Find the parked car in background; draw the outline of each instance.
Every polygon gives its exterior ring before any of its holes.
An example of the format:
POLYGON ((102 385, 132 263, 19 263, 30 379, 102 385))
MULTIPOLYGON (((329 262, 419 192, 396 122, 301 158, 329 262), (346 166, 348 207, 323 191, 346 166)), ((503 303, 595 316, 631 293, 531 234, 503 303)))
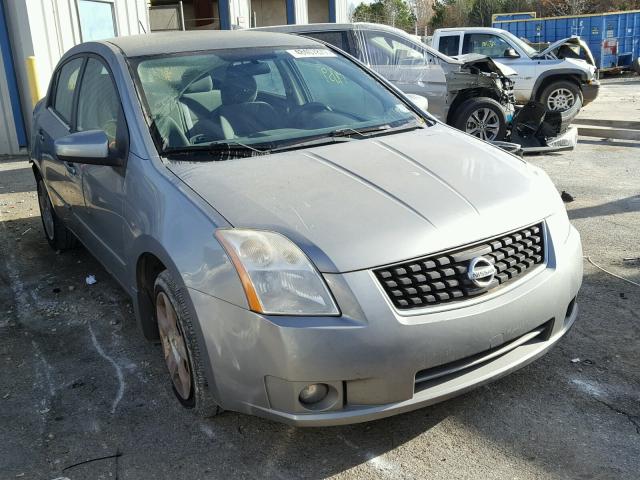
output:
POLYGON ((515 71, 497 64, 485 56, 475 55, 456 60, 446 56, 427 46, 401 30, 384 25, 364 23, 341 24, 329 23, 324 24, 290 25, 264 27, 256 29, 289 33, 306 36, 324 41, 337 47, 355 57, 391 82, 405 93, 422 95, 428 99, 430 113, 440 120, 485 140, 503 140, 515 109, 512 77, 515 71))
POLYGON ((578 37, 565 38, 550 45, 545 49, 539 52, 527 43, 509 32, 501 29, 482 27, 470 27, 466 28, 447 28, 435 30, 431 46, 447 55, 456 56, 474 53, 486 55, 514 69, 518 73, 515 77, 515 99, 522 104, 534 100, 543 103, 549 111, 558 111, 573 115, 577 114, 581 107, 593 101, 597 96, 600 86, 597 76, 592 54, 587 44, 578 37))
POLYGON ((147 339, 158 340, 177 401, 201 416, 215 415, 221 408, 258 415, 298 425, 335 425, 381 418, 441 401, 518 369, 544 354, 570 329, 577 316, 576 296, 582 281, 581 241, 551 180, 540 169, 493 146, 433 120, 387 82, 339 50, 308 38, 255 31, 199 31, 123 37, 78 45, 64 55, 55 70, 47 96, 34 109, 31 157, 46 240, 57 250, 70 248, 78 238, 132 297, 136 317, 147 339))

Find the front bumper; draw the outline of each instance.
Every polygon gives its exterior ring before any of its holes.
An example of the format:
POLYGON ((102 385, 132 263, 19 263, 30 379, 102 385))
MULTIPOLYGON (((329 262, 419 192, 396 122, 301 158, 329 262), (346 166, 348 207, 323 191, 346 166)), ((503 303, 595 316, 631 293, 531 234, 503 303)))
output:
POLYGON ((393 308, 370 271, 324 275, 343 312, 342 317, 264 317, 191 289, 190 293, 202 330, 213 373, 211 392, 223 408, 261 416, 299 426, 326 426, 368 421, 412 410, 442 401, 512 372, 544 354, 569 330, 577 315, 575 298, 582 282, 582 253, 579 235, 572 227, 566 239, 546 237, 550 247, 546 263, 513 283, 477 299, 418 314, 402 314, 393 308), (297 400, 300 390, 310 383, 325 383, 335 388, 335 401, 315 410, 306 408, 297 400), (445 375, 441 371, 466 362, 465 366, 445 375), (418 383, 416 378, 425 376, 431 380, 418 383), (533 337, 531 332, 539 328, 544 332, 533 337))
POLYGON ((582 84, 583 101, 583 105, 587 105, 596 99, 598 95, 600 87, 600 83, 598 80, 594 80, 589 83, 582 84))

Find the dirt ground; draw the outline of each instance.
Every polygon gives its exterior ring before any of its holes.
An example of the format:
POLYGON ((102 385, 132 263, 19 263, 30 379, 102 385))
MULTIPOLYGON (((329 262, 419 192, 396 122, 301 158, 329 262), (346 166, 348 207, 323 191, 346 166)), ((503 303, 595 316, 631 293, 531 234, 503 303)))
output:
MULTIPOLYGON (((129 298, 83 248, 60 254, 51 250, 43 237, 31 168, 24 157, 0 159, 0 479, 203 479, 250 478, 485 479, 638 479, 640 470, 640 288, 607 274, 585 260, 584 283, 579 297, 580 315, 573 329, 548 355, 506 378, 442 404, 372 423, 321 429, 298 429, 230 412, 204 422, 181 409, 171 393, 159 346, 146 343, 136 327, 129 298), (86 285, 85 276, 95 275, 97 284, 86 285)), ((640 144, 582 139, 574 152, 529 158, 548 172, 558 187, 576 197, 568 206, 572 221, 582 234, 585 255, 612 273, 640 283, 640 261, 623 261, 640 255, 640 144)), ((597 108, 634 111, 639 105, 640 80, 605 85, 597 108)))

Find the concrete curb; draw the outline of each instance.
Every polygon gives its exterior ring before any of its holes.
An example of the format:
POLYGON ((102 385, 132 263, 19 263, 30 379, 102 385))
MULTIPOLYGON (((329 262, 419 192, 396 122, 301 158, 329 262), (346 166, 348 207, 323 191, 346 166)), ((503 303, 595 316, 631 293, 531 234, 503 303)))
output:
POLYGON ((578 125, 578 134, 581 136, 618 139, 640 141, 640 122, 634 121, 626 121, 595 119, 574 119, 572 123, 578 125))

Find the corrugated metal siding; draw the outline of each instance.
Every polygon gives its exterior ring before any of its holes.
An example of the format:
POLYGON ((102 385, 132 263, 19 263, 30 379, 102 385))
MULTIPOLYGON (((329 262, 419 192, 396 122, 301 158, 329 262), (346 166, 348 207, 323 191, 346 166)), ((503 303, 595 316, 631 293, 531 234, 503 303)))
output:
MULTIPOLYGON (((30 122, 32 108, 25 65, 25 59, 29 56, 36 56, 40 85, 44 95, 48 86, 51 75, 60 58, 69 49, 82 41, 76 0, 11 0, 6 3, 6 12, 13 49, 13 56, 20 93, 22 109, 26 123, 30 122)), ((143 33, 149 30, 146 0, 113 0, 118 35, 127 35, 143 33)))
POLYGON ((11 154, 18 153, 21 147, 27 146, 27 142, 17 85, 11 50, 11 46, 4 6, 4 1, 0 0, 0 105, 1 111, 0 120, 0 154, 11 154))
POLYGON ((640 55, 640 11, 631 11, 603 14, 595 14, 579 16, 554 17, 525 20, 517 20, 497 21, 493 23, 494 27, 507 30, 519 37, 526 38, 533 43, 544 42, 553 42, 574 35, 578 35, 586 41, 596 60, 596 65, 600 68, 606 68, 630 65, 632 61, 640 55), (603 47, 605 41, 617 41, 617 50, 615 54, 607 54, 603 47))
POLYGON ((2 56, 0 54, 0 68, 2 73, 0 73, 0 154, 13 154, 17 153, 19 149, 15 131, 15 127, 7 82, 4 73, 6 71, 2 56))

